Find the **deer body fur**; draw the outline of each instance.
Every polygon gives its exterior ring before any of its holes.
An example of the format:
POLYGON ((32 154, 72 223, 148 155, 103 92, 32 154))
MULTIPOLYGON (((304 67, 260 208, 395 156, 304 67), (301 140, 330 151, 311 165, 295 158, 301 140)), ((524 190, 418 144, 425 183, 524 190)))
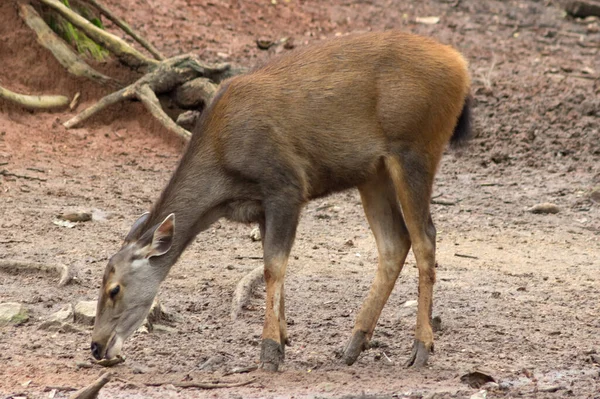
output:
POLYGON ((111 260, 106 270, 101 290, 92 348, 96 357, 109 357, 120 351, 122 342, 141 321, 151 302, 132 300, 141 288, 151 296, 188 244, 203 230, 222 217, 241 222, 259 224, 263 241, 266 290, 266 309, 261 356, 264 369, 277 370, 288 338, 284 310, 284 277, 302 207, 310 200, 339 191, 357 187, 378 248, 379 263, 374 282, 359 314, 343 358, 347 364, 352 364, 367 346, 380 313, 391 292, 411 246, 415 255, 419 272, 418 317, 410 365, 424 366, 433 347, 433 335, 430 322, 435 268, 435 230, 430 214, 429 205, 435 172, 447 143, 462 140, 469 132, 469 79, 466 62, 456 50, 430 39, 404 33, 390 32, 355 35, 323 42, 276 59, 258 70, 226 81, 199 121, 177 169, 150 213, 143 216, 133 227, 120 251, 111 260))

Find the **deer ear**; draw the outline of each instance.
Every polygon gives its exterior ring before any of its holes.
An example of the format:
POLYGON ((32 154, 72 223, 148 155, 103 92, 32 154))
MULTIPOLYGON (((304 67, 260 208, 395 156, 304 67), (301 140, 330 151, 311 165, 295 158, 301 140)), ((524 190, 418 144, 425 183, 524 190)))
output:
POLYGON ((175 221, 175 215, 172 213, 165 218, 165 219, 154 231, 151 244, 150 244, 148 252, 146 256, 148 258, 156 256, 160 256, 164 254, 169 251, 172 245, 173 241, 175 221))
POLYGON ((150 212, 146 212, 140 216, 132 226, 129 232, 125 238, 124 241, 125 244, 134 241, 136 237, 136 235, 139 235, 139 231, 142 226, 146 223, 150 215, 150 212))

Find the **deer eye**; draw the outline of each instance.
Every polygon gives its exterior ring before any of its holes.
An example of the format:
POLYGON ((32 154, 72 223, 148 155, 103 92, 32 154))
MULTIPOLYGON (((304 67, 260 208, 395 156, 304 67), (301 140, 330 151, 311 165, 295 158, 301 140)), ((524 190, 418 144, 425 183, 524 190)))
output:
POLYGON ((109 293, 110 299, 114 301, 115 297, 117 296, 120 291, 120 287, 121 286, 117 285, 110 289, 109 293))

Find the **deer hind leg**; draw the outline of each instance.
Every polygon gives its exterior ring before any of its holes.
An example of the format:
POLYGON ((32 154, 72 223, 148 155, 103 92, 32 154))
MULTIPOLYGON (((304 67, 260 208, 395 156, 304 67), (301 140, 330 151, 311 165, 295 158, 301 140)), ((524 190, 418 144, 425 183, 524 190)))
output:
POLYGON ((368 345, 381 312, 391 292, 400 273, 411 244, 409 236, 400 210, 396 193, 391 179, 383 164, 379 170, 376 178, 359 188, 364 210, 377 244, 379 259, 378 269, 374 280, 367 298, 364 302, 356 320, 350 340, 344 351, 343 360, 349 366, 355 362, 362 350, 367 349, 368 345))
POLYGON ((417 318, 414 342, 411 355, 407 366, 421 367, 427 364, 429 354, 433 349, 433 334, 431 324, 431 318, 433 295, 433 286, 435 282, 435 259, 436 231, 431 218, 429 207, 435 170, 441 155, 433 154, 417 148, 403 148, 393 157, 386 159, 401 205, 403 214, 411 239, 413 252, 415 256, 419 273, 417 318))
POLYGON ((294 240, 300 212, 300 207, 293 207, 284 202, 280 202, 276 205, 265 206, 265 222, 261 229, 263 245, 265 272, 264 272, 266 287, 266 307, 265 320, 262 337, 261 354, 261 366, 267 371, 277 371, 280 364, 284 357, 284 345, 288 342, 287 328, 285 319, 284 298, 284 278, 289 256, 294 240))

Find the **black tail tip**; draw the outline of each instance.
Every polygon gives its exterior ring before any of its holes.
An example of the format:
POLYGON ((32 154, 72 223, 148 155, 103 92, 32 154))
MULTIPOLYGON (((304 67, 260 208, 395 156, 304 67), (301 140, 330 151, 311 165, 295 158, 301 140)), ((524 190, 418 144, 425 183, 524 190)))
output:
POLYGON ((451 147, 459 147, 465 144, 472 136, 472 123, 471 118, 472 96, 468 95, 465 99, 462 111, 458 119, 457 123, 450 141, 451 147))

